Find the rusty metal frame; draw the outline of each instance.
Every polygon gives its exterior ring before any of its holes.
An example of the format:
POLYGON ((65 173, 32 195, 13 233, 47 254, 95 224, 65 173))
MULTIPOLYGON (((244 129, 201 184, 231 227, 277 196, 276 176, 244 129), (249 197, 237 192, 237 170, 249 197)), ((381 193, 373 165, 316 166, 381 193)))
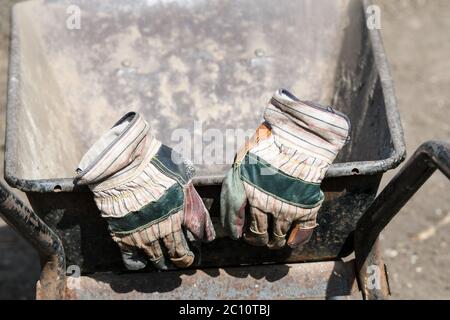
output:
POLYGON ((450 179, 450 143, 441 141, 428 141, 421 145, 393 179, 388 184, 378 196, 357 223, 354 240, 357 273, 359 285, 365 299, 384 299, 389 293, 389 289, 387 286, 387 281, 381 281, 381 287, 371 288, 368 283, 369 278, 372 274, 370 267, 375 265, 379 267, 381 272, 380 277, 386 277, 385 268, 377 248, 377 240, 380 233, 391 220, 434 172, 438 169, 450 179))
POLYGON ((68 285, 66 299, 86 300, 97 299, 175 300, 180 299, 196 300, 207 299, 213 300, 246 299, 254 300, 259 299, 271 300, 284 299, 361 299, 355 277, 354 260, 346 262, 337 261, 249 266, 181 270, 177 270, 160 273, 127 273, 117 274, 110 272, 100 272, 73 278, 77 285, 68 285))
POLYGON ((66 274, 64 249, 61 240, 47 224, 35 213, 31 210, 20 200, 9 191, 6 186, 0 183, 0 214, 9 225, 29 242, 39 253, 41 257, 42 270, 40 279, 41 293, 42 291, 41 299, 63 299, 65 292, 65 278, 66 274))

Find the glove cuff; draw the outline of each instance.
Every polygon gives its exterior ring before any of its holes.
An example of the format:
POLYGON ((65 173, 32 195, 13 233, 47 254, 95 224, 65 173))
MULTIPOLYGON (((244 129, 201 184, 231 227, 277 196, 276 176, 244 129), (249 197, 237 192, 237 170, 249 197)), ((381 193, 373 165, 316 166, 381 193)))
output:
MULTIPOLYGON (((75 184, 87 184, 94 194, 94 199, 103 217, 117 221, 130 213, 136 213, 146 206, 163 206, 157 210, 161 214, 166 213, 178 206, 174 200, 164 202, 164 197, 172 195, 172 189, 182 190, 191 180, 195 172, 192 164, 184 159, 181 155, 149 135, 149 124, 138 114, 133 112, 127 114, 120 120, 103 136, 99 139, 83 158, 80 163, 75 184)), ((121 223, 118 229, 128 230, 128 225, 136 226, 144 224, 157 218, 145 216, 138 219, 141 215, 133 214, 132 222, 125 223, 126 227, 121 223)), ((182 202, 182 192, 175 197, 182 202)))
MULTIPOLYGON (((107 180, 98 184, 88 185, 94 194, 94 198, 98 207, 102 213, 102 217, 109 217, 116 218, 125 216, 131 212, 135 213, 146 207, 154 205, 162 207, 160 209, 151 210, 162 214, 168 210, 179 206, 183 203, 184 190, 194 174, 194 170, 184 162, 179 163, 173 159, 173 150, 164 145, 160 145, 155 154, 151 150, 138 167, 137 169, 130 169, 126 168, 114 176, 107 180), (177 193, 176 197, 177 201, 173 199, 169 201, 165 200, 165 197, 170 197, 173 193, 177 193), (128 174, 128 170, 132 172, 128 174)), ((138 222, 134 225, 140 225, 138 222)), ((144 224, 143 220, 140 223, 144 224)))
POLYGON ((129 180, 140 174, 144 169, 145 165, 158 150, 161 145, 160 142, 148 134, 149 126, 140 114, 134 112, 130 112, 123 117, 91 147, 81 160, 77 170, 77 175, 75 179, 75 183, 81 185, 97 186, 97 190, 108 188, 126 182, 124 179, 129 180), (100 184, 108 178, 108 182, 102 185, 100 184))
POLYGON ((334 160, 338 152, 347 141, 350 128, 350 122, 345 115, 329 107, 324 107, 312 102, 302 101, 286 90, 281 88, 273 96, 263 115, 266 121, 270 126, 275 139, 281 144, 286 146, 295 150, 300 150, 304 153, 324 160, 331 164, 334 160))

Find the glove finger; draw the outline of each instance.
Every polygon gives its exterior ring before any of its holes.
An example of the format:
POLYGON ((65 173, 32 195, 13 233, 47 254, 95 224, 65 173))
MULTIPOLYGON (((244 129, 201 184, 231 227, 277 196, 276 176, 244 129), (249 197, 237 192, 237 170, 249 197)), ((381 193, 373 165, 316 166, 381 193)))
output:
POLYGON ((229 170, 222 184, 220 199, 221 220, 221 224, 227 234, 233 239, 239 239, 243 233, 243 228, 245 221, 245 211, 247 203, 247 199, 244 186, 239 176, 239 166, 235 167, 233 165, 233 168, 229 170))
POLYGON ((295 212, 297 208, 288 204, 279 201, 280 205, 280 209, 276 215, 274 215, 273 223, 272 236, 268 246, 271 249, 279 249, 285 246, 286 242, 286 236, 291 226, 293 218, 295 218, 295 212))
POLYGON ((250 224, 248 230, 244 235, 244 238, 246 242, 254 246, 265 246, 268 244, 269 238, 267 230, 268 228, 268 216, 266 213, 255 207, 251 207, 250 210, 251 219, 250 220, 250 224))
MULTIPOLYGON (((138 270, 145 268, 147 263, 145 258, 134 245, 130 245, 126 243, 127 237, 123 238, 118 237, 113 235, 113 239, 118 245, 120 250, 123 263, 127 270, 133 271, 138 270)), ((131 238, 127 240, 132 241, 131 238)))
POLYGON ((215 232, 210 217, 209 213, 204 204, 203 201, 195 189, 192 183, 189 183, 185 190, 184 224, 183 224, 197 239, 202 240, 209 242, 215 239, 215 232))
POLYGON ((194 259, 194 255, 190 249, 184 236, 182 228, 183 215, 183 211, 179 211, 178 213, 169 216, 166 220, 162 221, 158 224, 159 228, 159 235, 162 240, 167 251, 169 257, 173 264, 178 267, 184 268, 189 266, 193 263, 194 259))
POLYGON ((161 247, 159 238, 158 225, 154 224, 140 232, 143 244, 142 249, 144 251, 155 268, 162 270, 168 269, 167 263, 165 258, 161 247))
POLYGON ((287 243, 289 247, 294 248, 306 244, 310 239, 312 235, 315 228, 316 227, 308 228, 303 228, 301 224, 302 223, 296 223, 293 228, 289 236, 287 243))
POLYGON ((310 239, 317 225, 316 221, 317 213, 320 207, 320 206, 315 208, 309 209, 301 209, 302 213, 295 223, 290 233, 287 243, 289 247, 294 248, 306 244, 310 239))
POLYGON ((193 263, 195 258, 193 253, 190 249, 187 242, 182 230, 181 229, 173 232, 162 239, 166 248, 167 248, 170 259, 174 265, 178 267, 183 268, 189 267, 193 263))

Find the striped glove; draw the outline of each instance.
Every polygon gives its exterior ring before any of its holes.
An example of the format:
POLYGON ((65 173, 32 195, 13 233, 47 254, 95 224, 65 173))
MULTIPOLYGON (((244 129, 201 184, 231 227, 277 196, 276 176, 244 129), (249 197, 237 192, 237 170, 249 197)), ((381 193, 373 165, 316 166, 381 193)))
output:
POLYGON ((212 241, 216 236, 207 210, 191 182, 195 169, 177 153, 154 138, 149 133, 149 125, 138 113, 130 112, 118 121, 108 132, 97 141, 83 157, 77 170, 76 184, 88 186, 94 194, 94 198, 103 218, 108 222, 110 233, 121 249, 124 264, 130 270, 137 270, 146 267, 146 259, 141 253, 146 254, 151 262, 159 269, 166 269, 168 265, 161 246, 166 248, 171 262, 178 267, 188 267, 194 262, 194 256, 187 243, 183 227, 190 231, 199 240, 212 241))
POLYGON ((347 140, 350 128, 350 123, 347 117, 329 107, 325 108, 311 102, 301 101, 286 90, 279 90, 275 94, 265 110, 264 116, 265 122, 261 124, 254 135, 236 156, 233 166, 226 176, 222 186, 221 197, 221 223, 227 233, 235 240, 243 235, 246 242, 256 246, 267 246, 273 249, 282 248, 287 243, 291 248, 308 242, 317 224, 316 217, 324 197, 320 184, 327 170, 347 140), (249 218, 244 229, 247 203, 249 207, 249 218), (271 236, 269 236, 269 221, 271 221, 271 236))

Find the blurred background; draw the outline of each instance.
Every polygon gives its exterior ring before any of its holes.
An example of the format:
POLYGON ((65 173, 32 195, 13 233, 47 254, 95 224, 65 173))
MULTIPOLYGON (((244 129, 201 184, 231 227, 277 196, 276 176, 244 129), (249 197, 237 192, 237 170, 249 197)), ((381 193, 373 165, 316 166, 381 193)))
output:
MULTIPOLYGON (((381 9, 381 31, 394 78, 400 111, 405 134, 408 156, 423 142, 430 139, 438 139, 450 141, 450 90, 450 43, 449 39, 450 25, 450 0, 373 0, 381 9)), ((389 274, 393 299, 450 299, 450 182, 438 171, 401 211, 382 234, 382 249, 389 274)), ((35 285, 39 275, 39 259, 37 253, 0 219, 0 299, 33 299, 35 295, 35 285)), ((9 23, 11 6, 18 1, 8 0, 0 0, 0 178, 3 182, 4 125, 5 121, 6 89, 10 27, 9 23)), ((387 173, 383 179, 383 186, 395 175, 396 170, 387 173)))

